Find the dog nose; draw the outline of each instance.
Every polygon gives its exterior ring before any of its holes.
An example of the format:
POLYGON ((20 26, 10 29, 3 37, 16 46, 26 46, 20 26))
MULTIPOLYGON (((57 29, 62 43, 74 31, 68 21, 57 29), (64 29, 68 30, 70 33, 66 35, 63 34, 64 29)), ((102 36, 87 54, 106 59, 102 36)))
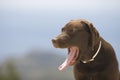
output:
POLYGON ((55 43, 58 41, 56 39, 52 39, 52 42, 55 43))

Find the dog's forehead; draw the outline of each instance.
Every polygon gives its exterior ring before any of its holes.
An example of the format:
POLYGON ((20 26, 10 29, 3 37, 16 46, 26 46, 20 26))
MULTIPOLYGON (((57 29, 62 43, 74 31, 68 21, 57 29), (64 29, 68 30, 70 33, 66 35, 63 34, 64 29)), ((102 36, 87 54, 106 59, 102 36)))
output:
POLYGON ((83 29, 85 27, 83 27, 81 22, 79 21, 71 21, 67 23, 64 27, 64 28, 71 29, 75 28, 79 29, 83 29))

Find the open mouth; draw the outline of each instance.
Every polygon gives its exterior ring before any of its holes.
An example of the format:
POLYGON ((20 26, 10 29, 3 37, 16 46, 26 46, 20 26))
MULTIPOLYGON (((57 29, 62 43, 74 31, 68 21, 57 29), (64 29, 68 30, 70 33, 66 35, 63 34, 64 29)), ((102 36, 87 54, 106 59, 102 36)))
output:
POLYGON ((62 66, 61 64, 58 68, 60 71, 65 69, 65 68, 74 64, 75 63, 79 53, 79 48, 77 47, 69 47, 68 50, 68 56, 62 64, 62 66))

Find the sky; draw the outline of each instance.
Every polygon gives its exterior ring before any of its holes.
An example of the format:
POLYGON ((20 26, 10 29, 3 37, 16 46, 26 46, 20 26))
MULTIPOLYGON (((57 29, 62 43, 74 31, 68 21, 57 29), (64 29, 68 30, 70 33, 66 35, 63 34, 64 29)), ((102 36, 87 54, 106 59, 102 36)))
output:
POLYGON ((20 8, 24 9, 39 8, 43 9, 46 8, 55 8, 53 9, 58 8, 69 8, 69 9, 77 7, 82 8, 89 8, 87 9, 92 8, 102 7, 100 8, 104 7, 105 8, 107 7, 114 8, 119 6, 119 2, 120 2, 119 0, 1 0, 1 4, 0 2, 2 8, 20 8))
POLYGON ((118 56, 119 56, 120 50, 119 42, 120 38, 119 33, 120 27, 120 0, 0 0, 0 38, 1 36, 0 43, 0 53, 2 54, 0 58, 7 56, 15 55, 19 55, 23 54, 29 50, 36 48, 44 50, 50 50, 58 52, 59 51, 63 53, 66 53, 62 50, 53 48, 51 41, 52 38, 56 36, 60 33, 60 30, 69 20, 74 19, 86 19, 92 22, 97 29, 98 29, 100 34, 108 41, 112 44, 116 51, 118 56))
POLYGON ((60 10, 58 11, 63 10, 70 10, 68 11, 74 10, 78 10, 82 9, 84 11, 90 10, 91 12, 91 10, 94 11, 109 11, 117 9, 119 9, 119 6, 120 0, 0 0, 0 8, 2 9, 13 10, 11 9, 16 10, 60 10))

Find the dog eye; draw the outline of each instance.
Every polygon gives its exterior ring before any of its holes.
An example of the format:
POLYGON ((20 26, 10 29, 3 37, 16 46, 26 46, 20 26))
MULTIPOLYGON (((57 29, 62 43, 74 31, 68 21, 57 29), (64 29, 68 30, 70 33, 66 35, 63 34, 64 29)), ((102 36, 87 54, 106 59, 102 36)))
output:
POLYGON ((74 32, 74 30, 72 29, 70 30, 68 31, 70 32, 74 32))
POLYGON ((66 32, 70 33, 74 33, 75 31, 75 29, 70 29, 66 32))
POLYGON ((63 28, 61 29, 62 33, 65 29, 63 28))

